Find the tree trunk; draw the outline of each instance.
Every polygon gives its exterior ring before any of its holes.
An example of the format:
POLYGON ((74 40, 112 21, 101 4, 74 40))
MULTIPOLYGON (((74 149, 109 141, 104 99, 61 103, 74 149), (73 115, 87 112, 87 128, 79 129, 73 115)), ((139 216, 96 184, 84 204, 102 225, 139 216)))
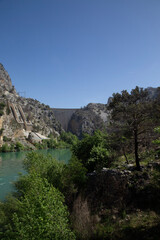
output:
POLYGON ((140 170, 140 166, 138 152, 138 138, 137 129, 134 130, 134 136, 135 144, 134 148, 135 146, 135 156, 136 166, 137 170, 140 170))
POLYGON ((127 164, 129 164, 127 156, 125 152, 125 148, 123 147, 122 146, 123 154, 124 156, 127 164))

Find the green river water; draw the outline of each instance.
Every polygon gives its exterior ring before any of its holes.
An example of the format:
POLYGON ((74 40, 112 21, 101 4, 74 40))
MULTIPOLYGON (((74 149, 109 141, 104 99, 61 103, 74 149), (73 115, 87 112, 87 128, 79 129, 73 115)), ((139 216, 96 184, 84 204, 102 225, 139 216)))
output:
MULTIPOLYGON (((12 152, 8 153, 0 153, 0 201, 4 201, 7 195, 12 192, 15 191, 13 182, 18 179, 19 173, 25 174, 26 173, 23 168, 23 161, 25 157, 28 152, 12 152)), ((71 157, 71 151, 68 149, 49 149, 47 150, 37 150, 36 152, 42 153, 45 154, 50 154, 59 161, 63 161, 63 162, 67 163, 71 157)))

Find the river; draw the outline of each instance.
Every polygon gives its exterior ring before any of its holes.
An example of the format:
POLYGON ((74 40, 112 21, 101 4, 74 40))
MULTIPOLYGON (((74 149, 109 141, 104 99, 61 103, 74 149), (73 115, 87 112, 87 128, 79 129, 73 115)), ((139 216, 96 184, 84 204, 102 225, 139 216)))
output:
MULTIPOLYGON (((23 168, 23 161, 25 157, 28 152, 10 152, 8 153, 0 153, 0 201, 4 201, 7 195, 12 192, 15 191, 13 182, 18 179, 19 173, 25 174, 26 173, 24 169, 23 168)), ((63 162, 67 163, 71 157, 71 151, 68 149, 50 149, 46 150, 38 150, 35 152, 46 154, 50 154, 59 161, 63 161, 63 162)))

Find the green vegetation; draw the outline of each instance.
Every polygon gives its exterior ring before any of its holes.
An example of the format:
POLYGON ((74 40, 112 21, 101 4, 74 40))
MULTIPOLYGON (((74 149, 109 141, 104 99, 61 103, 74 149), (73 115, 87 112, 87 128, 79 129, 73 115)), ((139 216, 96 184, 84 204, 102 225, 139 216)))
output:
POLYGON ((34 146, 38 149, 55 149, 66 148, 70 146, 65 142, 60 140, 57 140, 53 138, 49 139, 45 139, 40 142, 34 144, 34 146))
POLYGON ((20 142, 16 142, 16 143, 15 147, 16 151, 23 151, 24 149, 23 143, 22 145, 20 142))
MULTIPOLYGON (((59 149, 70 148, 75 144, 78 142, 78 138, 74 135, 71 133, 69 133, 63 132, 61 136, 57 139, 52 136, 54 135, 49 135, 50 139, 45 139, 40 142, 34 143, 35 148, 38 149, 59 149)), ((19 142, 14 142, 14 144, 11 140, 11 138, 6 137, 8 136, 3 136, 3 141, 6 143, 0 148, 0 152, 24 151, 31 150, 33 150, 26 146, 19 142)), ((0 135, 2 135, 4 129, 1 129, 0 131, 0 135)))
POLYGON ((4 130, 2 127, 0 130, 0 135, 1 137, 4 130))
POLYGON ((41 155, 35 152, 30 152, 27 156, 24 162, 24 166, 28 173, 27 175, 21 176, 15 185, 17 189, 16 195, 4 203, 0 205, 0 238, 4 240, 7 239, 38 239, 55 239, 60 240, 66 239, 71 240, 76 238, 70 227, 69 213, 65 204, 64 203, 64 198, 63 193, 65 196, 65 200, 77 192, 86 182, 86 170, 78 160, 74 158, 72 158, 68 165, 59 162, 50 156, 41 155))
POLYGON ((121 140, 125 138, 125 144, 127 144, 127 140, 128 140, 128 144, 131 144, 133 141, 135 158, 137 169, 140 169, 139 148, 140 143, 139 138, 143 135, 148 131, 151 125, 153 130, 153 125, 151 120, 152 114, 152 104, 153 104, 148 97, 148 93, 147 90, 143 90, 142 88, 136 87, 136 88, 132 90, 130 94, 125 90, 121 94, 117 93, 118 94, 113 94, 113 98, 108 107, 109 110, 111 110, 111 126, 116 133, 117 134, 121 136, 121 140))
POLYGON ((0 152, 15 152, 24 151, 33 150, 27 146, 25 146, 21 143, 17 141, 18 142, 13 143, 15 142, 11 142, 11 139, 4 136, 3 139, 5 143, 0 147, 0 152))
POLYGON ((98 130, 91 136, 87 134, 85 134, 82 140, 77 141, 77 143, 73 145, 72 149, 75 156, 82 161, 83 165, 87 168, 88 172, 92 172, 94 170, 100 170, 104 167, 109 167, 112 160, 113 154, 113 152, 111 152, 111 149, 108 143, 108 136, 98 130))
POLYGON ((5 103, 1 102, 0 105, 0 117, 3 116, 4 113, 5 103))
MULTIPOLYGON (((153 143, 156 145, 157 145, 156 153, 158 158, 160 155, 160 139, 159 138, 154 140, 153 139, 153 143)), ((154 129, 154 131, 159 134, 160 134, 160 127, 159 126, 154 129)))
POLYGON ((95 239, 100 240, 135 240, 159 240, 160 228, 160 216, 155 213, 156 212, 150 211, 141 211, 139 210, 135 213, 127 214, 123 217, 116 219, 116 221, 110 216, 109 218, 109 216, 105 219, 104 219, 103 223, 97 225, 96 231, 94 240, 95 239))
POLYGON ((69 226, 68 213, 66 206, 64 206, 64 198, 62 194, 55 188, 51 185, 48 182, 45 178, 41 178, 35 171, 33 171, 25 177, 25 185, 22 190, 21 188, 22 194, 18 199, 13 199, 11 204, 16 203, 16 207, 11 205, 10 208, 11 213, 7 211, 5 204, 8 205, 8 202, 1 205, 1 209, 2 215, 11 214, 10 219, 1 220, 1 231, 0 233, 1 239, 13 239, 17 240, 24 239, 42 240, 44 239, 71 240, 75 239, 75 237, 69 226))
POLYGON ((11 112, 10 108, 7 104, 6 113, 8 116, 11 112))
POLYGON ((0 150, 2 151, 0 152, 9 152, 10 150, 10 148, 8 144, 6 143, 4 144, 3 144, 0 150))
POLYGON ((3 136, 3 141, 6 142, 10 142, 11 140, 12 139, 5 136, 3 136))
MULTIPOLYGON (((30 152, 32 153, 28 153, 26 158, 24 162, 24 167, 29 173, 33 171, 33 170, 40 174, 41 178, 46 178, 50 184, 51 184, 56 188, 60 190, 65 195, 71 194, 74 193, 85 184, 86 179, 86 169, 82 164, 77 158, 73 156, 70 160, 68 164, 65 164, 56 160, 50 155, 46 156, 42 154, 39 154, 35 152, 30 152)), ((22 180, 21 178, 20 182, 21 184, 22 180)), ((16 183, 19 184, 19 182, 16 183)), ((25 175, 24 178, 25 180, 25 175)), ((19 186, 18 189, 20 188, 19 186)))
POLYGON ((70 144, 68 145, 73 145, 77 143, 78 141, 78 140, 77 136, 73 134, 70 132, 62 132, 60 138, 60 140, 65 141, 63 142, 70 144))
POLYGON ((119 136, 118 137, 120 143, 119 146, 123 151, 125 156, 127 151, 134 152, 136 165, 137 169, 140 170, 140 160, 139 155, 140 147, 149 147, 151 142, 151 137, 153 134, 153 128, 158 124, 157 119, 157 115, 159 111, 158 107, 159 103, 158 98, 155 100, 150 100, 148 91, 138 87, 132 90, 130 94, 125 90, 120 94, 113 94, 113 98, 108 107, 108 110, 110 110, 110 128, 114 136, 114 141, 116 142, 115 136, 119 136))
MULTIPOLYGON (((36 148, 40 149, 55 148, 70 148, 73 154, 68 164, 62 163, 57 161, 50 156, 41 155, 35 152, 28 153, 24 162, 24 166, 29 175, 21 176, 15 184, 17 191, 15 195, 4 203, 0 203, 0 237, 2 240, 21 239, 69 239, 82 239, 87 240, 91 239, 120 240, 159 240, 160 232, 160 160, 160 142, 159 138, 160 130, 159 112, 160 98, 160 94, 154 99, 150 99, 147 91, 137 87, 130 92, 124 91, 120 94, 114 94, 112 100, 108 106, 110 113, 110 122, 108 126, 108 133, 97 130, 91 135, 85 134, 81 140, 72 134, 63 132, 59 138, 55 139, 49 135, 50 139, 44 140, 40 143, 35 144, 36 148)), ((1 151, 20 151, 26 149, 19 141, 14 145, 6 139, 6 143, 1 147, 1 151)))
POLYGON ((50 134, 48 137, 49 137, 49 139, 45 139, 40 142, 34 144, 37 149, 55 149, 70 148, 70 147, 78 142, 78 137, 73 134, 69 132, 62 132, 62 133, 59 138, 56 139, 53 135, 50 134))

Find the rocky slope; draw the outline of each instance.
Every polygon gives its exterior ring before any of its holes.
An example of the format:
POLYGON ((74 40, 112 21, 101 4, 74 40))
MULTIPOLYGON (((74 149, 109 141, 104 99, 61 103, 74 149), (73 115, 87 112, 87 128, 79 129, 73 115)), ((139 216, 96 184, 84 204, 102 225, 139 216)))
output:
POLYGON ((150 163, 143 168, 142 171, 135 171, 133 167, 128 167, 128 170, 112 169, 104 169, 98 173, 94 172, 89 174, 87 182, 84 189, 81 189, 73 201, 72 210, 72 217, 74 220, 74 229, 81 234, 81 239, 113 239, 117 240, 128 239, 126 240, 141 239, 145 240, 154 239, 159 239, 160 227, 159 229, 160 224, 159 220, 160 218, 159 214, 160 194, 159 179, 160 161, 150 163), (127 236, 131 234, 135 231, 135 236, 127 236), (155 220, 150 218, 154 216, 155 220), (135 225, 131 225, 133 221, 135 225), (97 230, 97 234, 95 234, 97 230))
POLYGON ((3 131, 3 137, 6 137, 10 139, 14 142, 15 141, 20 140, 25 142, 26 137, 29 132, 36 132, 46 136, 50 134, 57 136, 62 130, 60 123, 56 120, 53 111, 48 105, 42 104, 38 101, 30 98, 26 98, 19 96, 16 91, 7 72, 4 68, 2 64, 0 64, 0 102, 5 104, 3 111, 2 109, 1 123, 3 131))

